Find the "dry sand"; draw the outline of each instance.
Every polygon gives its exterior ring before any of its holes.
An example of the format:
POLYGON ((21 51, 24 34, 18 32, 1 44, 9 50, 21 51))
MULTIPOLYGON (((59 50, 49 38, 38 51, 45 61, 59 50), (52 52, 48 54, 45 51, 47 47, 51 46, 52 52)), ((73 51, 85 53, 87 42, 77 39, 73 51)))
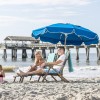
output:
POLYGON ((8 83, 0 84, 0 100, 100 100, 100 78, 73 78, 68 80, 70 80, 70 83, 60 82, 46 82, 44 83, 40 82, 26 81, 23 83, 17 83, 19 82, 15 83, 8 83))

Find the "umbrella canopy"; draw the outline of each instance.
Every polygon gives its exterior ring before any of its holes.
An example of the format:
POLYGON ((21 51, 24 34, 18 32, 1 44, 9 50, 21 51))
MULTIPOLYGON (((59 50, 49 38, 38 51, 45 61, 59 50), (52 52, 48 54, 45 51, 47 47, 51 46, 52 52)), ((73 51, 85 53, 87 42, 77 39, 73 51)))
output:
POLYGON ((71 45, 81 45, 83 42, 85 45, 96 44, 100 41, 99 40, 98 35, 95 33, 91 31, 90 30, 80 26, 67 23, 68 24, 58 23, 57 24, 53 24, 49 26, 48 26, 38 29, 32 31, 32 36, 36 38, 36 39, 40 38, 40 40, 46 42, 50 42, 54 44, 56 44, 60 41, 62 44, 71 45))

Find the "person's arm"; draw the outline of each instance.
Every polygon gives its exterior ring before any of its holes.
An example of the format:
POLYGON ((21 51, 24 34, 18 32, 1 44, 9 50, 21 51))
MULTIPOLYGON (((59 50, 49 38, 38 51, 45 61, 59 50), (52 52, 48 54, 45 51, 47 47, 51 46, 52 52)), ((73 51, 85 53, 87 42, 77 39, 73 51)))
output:
POLYGON ((60 63, 64 61, 61 60, 60 60, 53 62, 48 62, 44 64, 47 65, 51 65, 51 66, 60 64, 60 63))
POLYGON ((40 61, 35 65, 38 66, 45 62, 46 61, 42 60, 40 61))

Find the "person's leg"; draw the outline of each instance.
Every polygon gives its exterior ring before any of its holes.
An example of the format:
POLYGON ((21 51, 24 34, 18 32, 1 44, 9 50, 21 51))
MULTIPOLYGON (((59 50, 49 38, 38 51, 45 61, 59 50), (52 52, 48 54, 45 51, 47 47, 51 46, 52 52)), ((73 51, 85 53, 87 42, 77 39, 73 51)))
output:
POLYGON ((35 71, 37 69, 36 66, 31 66, 31 67, 28 71, 28 72, 35 71))
POLYGON ((44 73, 44 70, 43 69, 39 69, 34 71, 23 73, 25 72, 16 73, 21 76, 26 75, 36 74, 40 74, 44 73))

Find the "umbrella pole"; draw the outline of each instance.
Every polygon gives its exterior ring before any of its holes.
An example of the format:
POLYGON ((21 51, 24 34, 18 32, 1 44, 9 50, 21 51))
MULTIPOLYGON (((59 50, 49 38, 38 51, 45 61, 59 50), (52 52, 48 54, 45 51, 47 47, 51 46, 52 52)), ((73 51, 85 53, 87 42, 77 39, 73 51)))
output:
POLYGON ((67 49, 66 46, 66 44, 67 34, 65 34, 65 41, 64 45, 65 49, 67 49))

